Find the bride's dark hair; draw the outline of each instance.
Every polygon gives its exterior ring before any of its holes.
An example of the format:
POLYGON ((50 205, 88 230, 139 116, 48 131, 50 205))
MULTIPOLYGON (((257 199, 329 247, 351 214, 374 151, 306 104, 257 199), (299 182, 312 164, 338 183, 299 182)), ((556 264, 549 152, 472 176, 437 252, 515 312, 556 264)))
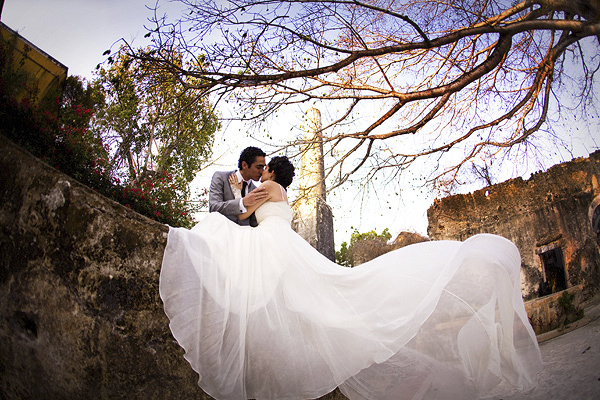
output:
POLYGON ((275 176, 274 181, 276 182, 285 188, 287 188, 291 183, 295 174, 295 169, 293 165, 286 156, 276 156, 269 161, 268 166, 269 172, 274 172, 275 176))

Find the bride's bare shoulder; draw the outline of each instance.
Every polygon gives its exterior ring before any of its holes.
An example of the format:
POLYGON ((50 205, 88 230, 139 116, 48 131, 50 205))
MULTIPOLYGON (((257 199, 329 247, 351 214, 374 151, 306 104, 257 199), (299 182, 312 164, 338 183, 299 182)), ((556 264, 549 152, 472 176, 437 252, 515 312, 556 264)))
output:
POLYGON ((268 180, 270 181, 267 181, 263 182, 261 186, 264 186, 270 195, 272 201, 276 201, 281 200, 283 199, 280 185, 274 181, 268 180))
POLYGON ((265 187, 265 189, 270 190, 277 189, 279 188, 279 184, 274 181, 270 180, 263 182, 260 185, 265 187))

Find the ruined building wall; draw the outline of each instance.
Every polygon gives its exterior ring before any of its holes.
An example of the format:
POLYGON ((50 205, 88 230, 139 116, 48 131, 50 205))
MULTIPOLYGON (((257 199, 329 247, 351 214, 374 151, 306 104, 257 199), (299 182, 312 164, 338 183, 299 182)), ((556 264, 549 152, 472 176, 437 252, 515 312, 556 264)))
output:
POLYGON ((584 300, 597 293, 600 280, 600 258, 596 234, 592 228, 591 216, 600 196, 600 151, 586 157, 552 167, 546 172, 534 174, 529 180, 514 179, 467 194, 448 197, 434 202, 428 211, 428 236, 435 240, 446 239, 463 240, 477 233, 494 233, 510 239, 519 248, 522 259, 522 293, 526 300, 538 297, 544 272, 541 254, 549 250, 560 248, 564 259, 567 288, 581 286, 584 300))
POLYGON ((409 245, 427 241, 429 241, 429 239, 417 233, 404 231, 399 233, 392 243, 385 243, 382 239, 369 239, 356 241, 351 247, 353 261, 355 266, 362 264, 391 251, 396 250, 409 245))

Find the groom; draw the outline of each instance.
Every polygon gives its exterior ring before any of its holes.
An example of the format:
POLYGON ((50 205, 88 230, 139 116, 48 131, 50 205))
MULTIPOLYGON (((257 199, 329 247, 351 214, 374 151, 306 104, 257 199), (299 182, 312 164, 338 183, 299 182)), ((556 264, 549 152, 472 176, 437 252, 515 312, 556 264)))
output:
POLYGON ((247 147, 240 155, 238 163, 239 170, 235 171, 218 171, 213 175, 209 191, 209 212, 219 212, 231 220, 241 225, 258 226, 254 214, 244 220, 240 220, 236 217, 242 213, 246 212, 246 208, 255 204, 267 197, 267 193, 263 186, 257 189, 252 181, 259 181, 265 166, 265 158, 266 154, 260 149, 256 147, 247 147), (229 175, 236 174, 239 183, 243 182, 242 199, 235 199, 232 189, 229 182, 229 175))

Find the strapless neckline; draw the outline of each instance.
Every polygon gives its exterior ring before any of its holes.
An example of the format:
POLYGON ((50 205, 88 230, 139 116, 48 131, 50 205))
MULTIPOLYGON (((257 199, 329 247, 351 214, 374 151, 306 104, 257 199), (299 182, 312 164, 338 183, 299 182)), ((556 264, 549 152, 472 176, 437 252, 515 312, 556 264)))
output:
POLYGON ((258 208, 255 213, 259 225, 269 218, 276 218, 284 220, 287 224, 291 224, 292 218, 292 211, 290 205, 285 201, 276 201, 278 202, 267 201, 258 208))

